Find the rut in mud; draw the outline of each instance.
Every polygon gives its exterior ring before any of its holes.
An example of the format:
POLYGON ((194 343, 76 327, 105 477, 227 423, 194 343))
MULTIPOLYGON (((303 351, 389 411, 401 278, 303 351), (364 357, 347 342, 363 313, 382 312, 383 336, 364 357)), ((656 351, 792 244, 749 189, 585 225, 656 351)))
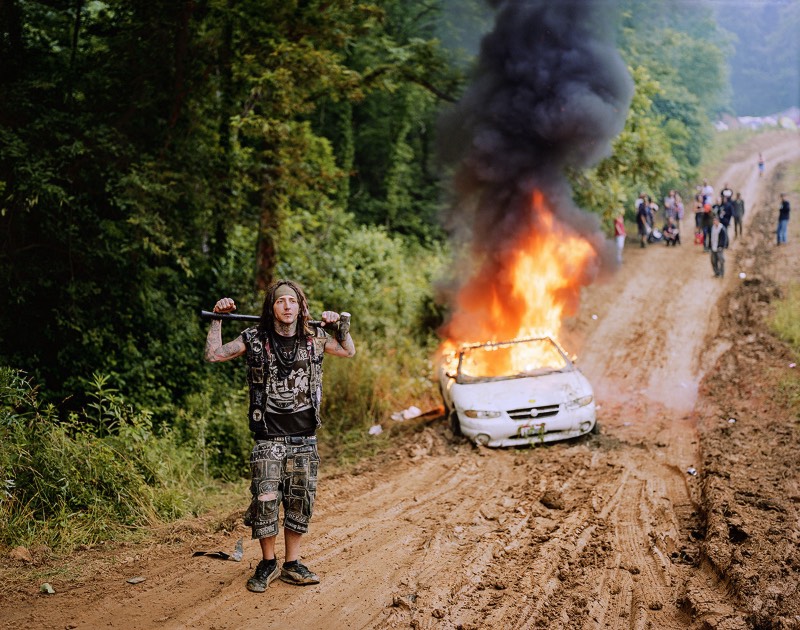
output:
MULTIPOLYGON (((709 371, 724 363, 736 341, 718 333, 721 320, 738 311, 729 301, 739 285, 738 272, 767 273, 760 265, 768 232, 760 230, 735 243, 728 256, 729 274, 723 282, 713 278, 709 261, 687 237, 680 248, 652 247, 642 250, 629 244, 622 269, 609 282, 587 289, 580 315, 566 325, 563 344, 580 356, 579 365, 596 387, 601 435, 537 448, 486 450, 452 438, 443 418, 419 420, 416 432, 399 439, 397 448, 351 473, 323 476, 313 528, 304 545, 304 559, 322 578, 321 585, 299 588, 276 582, 261 596, 243 588, 260 555, 235 513, 213 533, 200 521, 186 523, 177 543, 164 540, 145 546, 119 548, 112 553, 86 552, 87 568, 79 578, 52 579, 57 595, 40 596, 35 574, 19 588, 4 592, 0 615, 8 628, 280 628, 292 624, 310 628, 750 628, 773 618, 780 627, 800 627, 798 613, 782 591, 759 608, 745 587, 753 573, 765 576, 758 587, 766 592, 787 575, 769 570, 777 559, 764 554, 756 565, 736 553, 736 537, 710 543, 707 536, 733 525, 752 538, 760 534, 743 509, 734 519, 725 509, 747 489, 748 459, 727 451, 712 421, 726 412, 708 390, 709 371), (246 539, 242 563, 190 556, 194 548, 232 549, 240 536, 246 539), (729 498, 723 493, 721 471, 736 483, 729 498), (124 582, 135 574, 147 577, 140 585, 124 582)), ((763 150, 771 167, 800 157, 797 135, 762 136, 712 181, 718 188, 727 181, 748 201, 747 227, 766 215, 775 197, 771 177, 757 178, 755 154, 763 150)), ((797 504, 779 496, 797 486, 797 468, 788 461, 797 448, 780 451, 784 482, 771 490, 774 546, 798 541, 797 504)), ((759 446, 756 426, 747 439, 759 446)), ((691 217, 685 218, 684 235, 691 231, 691 217)), ((790 243, 799 232, 791 223, 790 243)))

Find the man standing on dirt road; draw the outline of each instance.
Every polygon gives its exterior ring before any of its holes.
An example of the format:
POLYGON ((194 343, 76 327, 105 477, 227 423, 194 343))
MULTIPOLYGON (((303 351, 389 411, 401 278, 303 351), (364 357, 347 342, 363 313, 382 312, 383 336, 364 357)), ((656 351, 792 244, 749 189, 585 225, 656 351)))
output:
POLYGON ((726 228, 720 221, 719 217, 715 215, 713 221, 710 233, 709 244, 711 255, 711 262, 715 277, 724 277, 724 250, 728 245, 728 241, 726 228))
POLYGON ((777 232, 777 245, 786 244, 788 232, 788 225, 790 213, 790 205, 784 193, 780 193, 781 204, 779 210, 779 214, 777 232))
POLYGON ((745 212, 745 205, 744 201, 741 197, 741 193, 737 192, 733 204, 733 214, 735 233, 735 237, 739 237, 742 236, 742 223, 745 212))
MULTIPOLYGON (((319 583, 319 577, 300 562, 301 536, 307 532, 316 493, 319 460, 315 433, 320 424, 320 407, 322 392, 322 360, 325 353, 341 357, 353 357, 356 351, 348 326, 342 324, 340 314, 332 311, 322 312, 323 325, 340 324, 336 339, 308 326, 308 304, 303 290, 292 281, 280 280, 267 289, 260 321, 257 326, 244 330, 235 340, 223 345, 221 338, 221 320, 213 320, 207 336, 205 359, 211 362, 227 361, 242 356, 246 357, 249 392, 249 427, 256 441, 250 457, 252 500, 245 517, 245 524, 251 526, 253 539, 259 539, 262 557, 247 585, 249 591, 263 592, 277 576, 290 584, 306 585, 319 583), (275 552, 280 504, 284 509, 285 562, 279 569, 275 552)), ((214 306, 214 313, 228 313, 236 309, 233 299, 222 298, 214 306)))

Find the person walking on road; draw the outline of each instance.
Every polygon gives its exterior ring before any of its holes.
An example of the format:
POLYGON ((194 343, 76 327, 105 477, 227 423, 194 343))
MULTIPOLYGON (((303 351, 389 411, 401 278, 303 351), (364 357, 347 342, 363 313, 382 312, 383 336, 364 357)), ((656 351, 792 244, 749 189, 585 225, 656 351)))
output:
POLYGON ((783 244, 787 244, 788 225, 790 214, 790 203, 783 192, 780 196, 781 204, 779 208, 779 212, 777 232, 777 245, 783 244))
MULTIPOLYGON (((324 325, 340 324, 335 338, 309 326, 307 299, 299 285, 287 280, 279 280, 267 289, 259 325, 247 329, 232 341, 222 345, 221 320, 212 320, 207 337, 204 359, 211 362, 228 361, 242 356, 246 358, 249 393, 249 427, 256 441, 250 457, 252 499, 243 521, 251 528, 252 538, 259 540, 262 558, 246 587, 253 592, 263 592, 276 577, 290 584, 305 585, 320 583, 319 577, 300 562, 301 537, 307 533, 316 495, 319 460, 316 432, 321 423, 320 410, 322 391, 322 362, 324 353, 342 357, 353 357, 356 350, 349 332, 349 317, 345 323, 338 312, 324 311, 321 317, 324 325), (279 567, 275 552, 275 544, 279 529, 279 509, 282 504, 284 513, 285 562, 279 567)), ((236 306, 231 298, 222 298, 214 306, 213 312, 223 314, 235 310, 236 306)))
POLYGON ((765 170, 765 159, 764 159, 762 154, 760 152, 758 155, 758 170, 759 176, 760 178, 763 174, 765 170))
POLYGON ((719 217, 715 215, 710 232, 710 253, 712 267, 715 277, 724 277, 724 250, 728 247, 727 231, 720 221, 719 217))
POLYGON ((733 204, 733 214, 735 237, 739 238, 742 234, 742 224, 745 211, 745 205, 744 201, 741 197, 741 193, 737 192, 733 204))

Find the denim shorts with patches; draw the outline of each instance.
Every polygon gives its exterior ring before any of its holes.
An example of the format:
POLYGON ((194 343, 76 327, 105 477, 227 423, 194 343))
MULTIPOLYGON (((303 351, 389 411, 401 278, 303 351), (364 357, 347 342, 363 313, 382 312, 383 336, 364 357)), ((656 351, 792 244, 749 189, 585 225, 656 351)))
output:
POLYGON ((306 533, 312 515, 317 485, 319 458, 315 436, 302 439, 305 443, 295 444, 269 440, 258 440, 251 453, 250 464, 252 477, 251 488, 252 501, 245 515, 244 524, 252 528, 252 539, 258 539, 275 536, 278 532, 279 508, 282 503, 284 510, 284 527, 301 534, 306 533))

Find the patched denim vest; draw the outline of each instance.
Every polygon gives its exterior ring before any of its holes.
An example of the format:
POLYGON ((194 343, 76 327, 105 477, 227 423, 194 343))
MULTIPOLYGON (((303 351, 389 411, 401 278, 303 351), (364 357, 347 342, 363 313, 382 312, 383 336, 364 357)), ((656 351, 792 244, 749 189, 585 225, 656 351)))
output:
MULTIPOLYGON (((278 366, 266 335, 260 333, 255 326, 242 332, 242 337, 246 347, 247 379, 250 397, 248 415, 251 432, 262 427, 267 403, 268 384, 273 380, 277 380, 278 366)), ((327 336, 321 330, 318 336, 307 335, 305 339, 309 358, 310 377, 309 382, 310 396, 315 415, 317 427, 321 425, 320 409, 322 394, 322 363, 327 336)))

